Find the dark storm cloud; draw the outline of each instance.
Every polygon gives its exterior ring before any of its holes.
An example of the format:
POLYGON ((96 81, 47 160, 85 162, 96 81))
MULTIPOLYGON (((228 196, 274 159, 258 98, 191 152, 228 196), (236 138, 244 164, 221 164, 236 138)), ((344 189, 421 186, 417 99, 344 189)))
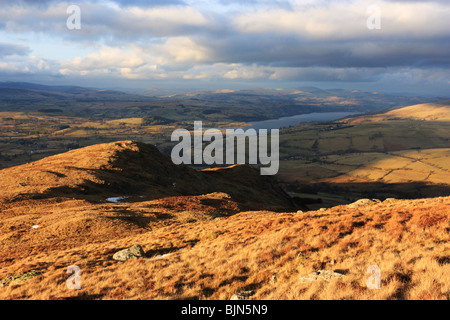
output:
POLYGON ((347 67, 381 67, 404 66, 426 67, 431 66, 450 66, 450 38, 426 40, 421 40, 419 44, 414 40, 402 41, 340 41, 318 42, 305 42, 293 37, 269 37, 262 35, 232 35, 216 39, 202 38, 197 40, 199 44, 210 47, 212 60, 229 63, 239 63, 267 65, 279 67, 296 67, 325 66, 342 68, 347 67))

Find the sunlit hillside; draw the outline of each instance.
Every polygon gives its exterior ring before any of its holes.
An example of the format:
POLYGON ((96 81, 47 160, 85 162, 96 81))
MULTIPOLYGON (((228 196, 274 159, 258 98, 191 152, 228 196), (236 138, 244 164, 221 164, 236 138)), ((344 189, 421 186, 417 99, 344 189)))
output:
POLYGON ((387 199, 383 201, 367 199, 327 209, 309 210, 286 209, 291 205, 277 184, 252 173, 245 166, 201 172, 185 168, 176 168, 152 147, 132 142, 120 142, 89 147, 41 160, 27 165, 0 170, 2 181, 10 181, 1 185, 0 211, 0 299, 230 299, 233 295, 245 292, 248 299, 449 299, 450 285, 449 217, 450 197, 410 200, 387 199), (117 252, 137 244, 142 247, 143 254, 134 260, 118 261, 113 258, 117 252), (76 265, 81 270, 80 290, 68 287, 68 267, 76 265), (368 269, 375 265, 380 271, 380 290, 368 286, 368 269), (135 195, 117 194, 131 179, 139 189, 135 195), (193 188, 187 189, 185 185, 175 186, 170 182, 182 173, 193 188), (279 213, 265 209, 275 205, 287 208, 279 213), (165 181, 161 172, 167 172, 170 180, 165 181), (136 169, 146 178, 139 180, 136 169), (260 206, 257 212, 247 208, 260 206), (190 189, 190 195, 182 194, 190 189))

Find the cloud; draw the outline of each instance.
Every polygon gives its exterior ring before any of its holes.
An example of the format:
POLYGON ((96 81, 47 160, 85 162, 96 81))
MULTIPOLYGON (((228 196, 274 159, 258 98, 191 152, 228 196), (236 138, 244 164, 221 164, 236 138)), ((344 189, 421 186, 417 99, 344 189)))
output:
POLYGON ((27 55, 29 54, 31 50, 28 46, 15 44, 9 43, 1 43, 0 41, 0 57, 4 57, 12 55, 21 55, 19 56, 27 55))
POLYGON ((375 4, 381 9, 382 28, 380 32, 374 32, 368 29, 366 23, 369 16, 367 9, 372 2, 366 1, 341 1, 319 2, 315 5, 302 2, 296 2, 292 9, 276 8, 264 8, 240 13, 234 17, 231 22, 235 29, 244 34, 263 34, 277 36, 289 35, 308 40, 346 40, 351 39, 355 40, 362 39, 386 39, 399 37, 404 38, 433 37, 448 36, 449 21, 443 17, 450 15, 450 9, 448 5, 444 6, 431 2, 415 2, 406 4, 396 2, 380 1, 375 4))
MULTIPOLYGON (((12 66, 9 70, 24 70, 25 64, 37 62, 29 59, 21 60, 13 56, 32 54, 33 41, 43 35, 62 46, 68 42, 84 50, 76 58, 70 59, 62 55, 51 61, 44 56, 35 58, 43 61, 49 69, 41 68, 45 72, 67 76, 104 77, 123 79, 204 79, 286 81, 325 81, 374 82, 386 79, 398 81, 402 77, 406 80, 408 74, 427 82, 440 81, 449 82, 445 75, 450 66, 450 19, 450 3, 443 1, 419 1, 381 0, 374 3, 381 8, 381 30, 368 30, 366 23, 368 16, 367 7, 374 1, 327 1, 323 0, 283 1, 255 0, 230 1, 176 0, 165 1, 81 0, 75 2, 81 7, 81 30, 68 30, 66 26, 67 8, 73 2, 48 0, 38 1, 0 1, 0 31, 10 39, 26 33, 30 40, 26 46, 10 43, 0 43, 0 57, 7 57, 12 66)), ((29 65, 28 72, 39 72, 39 68, 29 65)))
MULTIPOLYGON (((181 0, 110 0, 113 2, 123 7, 133 6, 146 7, 166 6, 177 5, 185 5, 185 2, 181 0)), ((52 3, 61 2, 58 0, 16 0, 13 2, 10 0, 0 0, 0 4, 5 5, 15 6, 22 5, 43 6, 43 5, 47 6, 52 3)), ((102 0, 78 0, 70 4, 96 3, 105 3, 108 1, 102 0)))
POLYGON ((142 7, 151 7, 164 6, 181 5, 185 5, 185 2, 180 0, 112 0, 116 3, 123 7, 135 6, 142 7))
POLYGON ((20 75, 34 75, 38 74, 42 76, 52 75, 56 75, 57 73, 55 68, 56 66, 54 62, 34 56, 29 56, 25 57, 18 58, 12 57, 6 57, 0 61, 0 72, 3 76, 20 75))

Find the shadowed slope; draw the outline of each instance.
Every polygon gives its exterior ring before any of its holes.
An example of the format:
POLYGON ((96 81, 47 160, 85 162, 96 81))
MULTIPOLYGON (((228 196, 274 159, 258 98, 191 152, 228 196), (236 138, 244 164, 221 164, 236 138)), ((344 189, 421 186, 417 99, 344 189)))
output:
POLYGON ((28 164, 6 169, 0 171, 1 190, 0 203, 16 202, 25 200, 48 199, 60 197, 98 201, 115 196, 138 196, 147 200, 170 196, 196 195, 214 192, 225 192, 249 209, 268 208, 275 210, 285 210, 293 207, 290 197, 278 186, 272 177, 260 176, 258 170, 244 165, 220 169, 216 172, 195 170, 184 165, 174 165, 169 157, 151 145, 130 141, 94 145, 53 156, 28 164))
POLYGON ((144 232, 170 224, 208 220, 218 217, 231 215, 243 210, 268 208, 279 211, 294 209, 291 199, 271 177, 260 176, 257 169, 246 166, 235 166, 214 171, 198 171, 183 165, 174 165, 169 157, 161 153, 154 146, 132 141, 124 141, 92 146, 49 157, 35 162, 0 171, 0 260, 6 262, 35 253, 72 248, 81 244, 96 243, 144 232), (119 202, 112 198, 120 198, 119 202))

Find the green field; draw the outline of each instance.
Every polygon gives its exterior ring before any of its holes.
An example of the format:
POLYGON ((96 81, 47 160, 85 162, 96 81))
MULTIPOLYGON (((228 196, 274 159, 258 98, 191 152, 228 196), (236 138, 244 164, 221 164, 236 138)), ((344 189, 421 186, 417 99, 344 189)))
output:
MULTIPOLYGON (((411 196, 422 194, 432 186, 432 195, 442 195, 449 192, 450 176, 450 142, 448 132, 450 122, 414 120, 385 120, 377 122, 346 122, 308 123, 280 130, 280 168, 276 177, 285 185, 286 190, 295 194, 306 194, 302 190, 306 186, 312 186, 313 193, 322 192, 321 199, 334 204, 360 197, 364 193, 386 196, 411 196)), ((177 121, 159 116, 131 117, 115 119, 100 119, 34 112, 1 112, 0 117, 0 169, 38 160, 51 155, 94 144, 124 140, 134 140, 153 144, 169 155, 175 143, 170 141, 171 132, 178 128, 192 129, 193 121, 177 121)), ((216 118, 215 121, 203 121, 203 127, 234 128, 243 126, 245 122, 233 122, 216 118)))

